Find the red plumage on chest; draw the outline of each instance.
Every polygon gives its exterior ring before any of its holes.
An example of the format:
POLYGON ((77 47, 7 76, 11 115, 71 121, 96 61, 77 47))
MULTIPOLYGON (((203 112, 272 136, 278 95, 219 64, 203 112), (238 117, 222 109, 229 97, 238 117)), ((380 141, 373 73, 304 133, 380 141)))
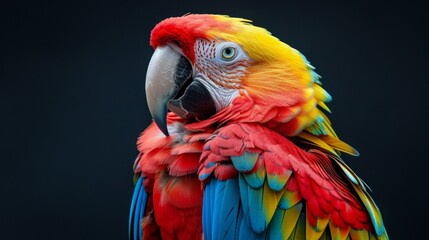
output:
POLYGON ((189 239, 190 236, 199 236, 195 239, 201 239, 202 229, 201 225, 203 189, 199 180, 197 173, 199 166, 199 160, 205 140, 212 135, 213 131, 203 132, 197 132, 190 135, 181 125, 184 120, 170 115, 169 122, 175 122, 174 127, 170 129, 171 134, 168 138, 162 133, 156 125, 152 123, 142 134, 139 138, 138 143, 138 149, 140 153, 135 163, 134 170, 137 175, 141 173, 144 177, 144 185, 145 189, 148 194, 148 203, 146 207, 146 216, 143 222, 144 235, 149 238, 160 239, 175 239, 178 235, 180 239, 189 239))

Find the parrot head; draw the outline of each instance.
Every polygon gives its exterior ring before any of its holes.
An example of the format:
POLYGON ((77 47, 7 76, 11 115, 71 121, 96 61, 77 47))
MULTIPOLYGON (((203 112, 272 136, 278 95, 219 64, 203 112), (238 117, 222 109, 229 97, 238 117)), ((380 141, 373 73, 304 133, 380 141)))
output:
POLYGON ((249 122, 261 122, 277 126, 281 125, 285 135, 293 136, 305 129, 315 134, 327 134, 332 133, 326 117, 317 106, 329 111, 324 102, 330 101, 330 96, 320 85, 319 77, 302 54, 273 36, 265 29, 255 26, 248 20, 220 15, 189 14, 181 17, 169 18, 162 21, 152 30, 150 44, 155 50, 149 64, 146 77, 146 93, 149 109, 155 122, 164 134, 168 136, 167 123, 167 112, 171 111, 190 122, 236 121, 249 122))

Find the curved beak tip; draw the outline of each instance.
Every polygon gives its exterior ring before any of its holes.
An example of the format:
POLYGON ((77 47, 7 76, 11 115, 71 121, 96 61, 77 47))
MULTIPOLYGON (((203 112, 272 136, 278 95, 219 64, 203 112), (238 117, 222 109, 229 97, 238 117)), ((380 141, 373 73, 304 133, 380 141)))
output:
POLYGON ((169 134, 167 126, 166 114, 163 116, 154 116, 153 119, 156 124, 161 131, 165 136, 169 136, 169 134))
POLYGON ((147 101, 150 112, 154 121, 160 130, 167 136, 169 136, 167 125, 167 105, 170 99, 171 99, 176 95, 177 89, 176 82, 177 66, 180 61, 181 55, 170 46, 166 45, 167 46, 161 46, 156 49, 150 60, 146 76, 146 85, 145 83, 147 101))
POLYGON ((207 104, 197 104, 194 99, 201 99, 211 103, 210 106, 214 104, 210 98, 210 94, 201 83, 193 81, 193 68, 191 62, 173 45, 163 45, 156 48, 149 63, 145 84, 147 101, 150 112, 155 123, 165 136, 169 136, 167 120, 168 108, 179 116, 186 119, 193 118, 201 115, 195 113, 205 112, 211 115, 212 111, 207 111, 207 104))

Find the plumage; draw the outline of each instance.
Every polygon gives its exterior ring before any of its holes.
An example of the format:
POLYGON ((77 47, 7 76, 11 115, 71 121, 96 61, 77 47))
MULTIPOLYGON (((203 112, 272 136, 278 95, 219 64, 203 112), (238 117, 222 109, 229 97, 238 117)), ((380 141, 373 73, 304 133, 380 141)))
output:
POLYGON ((305 227, 305 214, 304 214, 301 212, 295 227, 288 239, 289 240, 301 240, 306 238, 305 227))
POLYGON ((345 226, 347 227, 341 228, 331 223, 329 225, 331 235, 333 240, 346 240, 349 234, 350 228, 350 226, 345 226))
POLYGON ((302 208, 302 202, 290 208, 286 209, 277 208, 274 215, 271 223, 269 224, 271 225, 268 232, 269 239, 285 239, 289 237, 292 233, 299 218, 302 208))
POLYGON ((307 211, 306 216, 306 239, 311 240, 315 239, 316 240, 320 238, 323 234, 325 230, 325 229, 329 222, 329 218, 321 219, 316 219, 316 223, 317 224, 313 225, 309 222, 309 218, 313 215, 310 215, 313 213, 308 213, 307 211))
POLYGON ((369 238, 369 233, 365 230, 359 230, 351 229, 350 231, 350 235, 351 239, 368 240, 369 238))
POLYGON ((260 160, 258 160, 254 167, 254 169, 249 173, 242 175, 245 179, 248 184, 253 188, 259 188, 263 185, 265 181, 266 173, 264 165, 264 161, 260 160))
POLYGON ((142 233, 142 229, 140 225, 141 224, 141 220, 143 217, 144 209, 146 206, 147 199, 147 195, 142 184, 143 184, 143 179, 141 176, 136 183, 135 189, 133 195, 131 205, 129 221, 129 234, 130 234, 129 238, 132 239, 141 239, 142 233))
POLYGON ((231 161, 236 169, 241 172, 248 172, 252 170, 254 168, 259 155, 260 154, 255 153, 251 153, 246 151, 243 155, 239 156, 235 156, 231 157, 231 161))
POLYGON ((301 197, 299 193, 295 191, 291 191, 287 189, 286 189, 280 200, 279 204, 277 207, 281 209, 286 210, 294 206, 299 202, 300 202, 302 198, 301 197))
MULTIPOLYGON (((212 211, 204 211, 203 216, 213 216, 211 217, 203 218, 208 220, 205 226, 208 228, 216 227, 215 231, 206 231, 213 234, 210 236, 206 235, 204 239, 235 239, 237 236, 237 232, 242 218, 243 212, 240 206, 240 194, 236 190, 238 187, 238 179, 232 179, 224 181, 213 179, 207 186, 208 188, 215 188, 215 193, 218 197, 208 201, 214 200, 214 202, 208 202, 204 204, 204 208, 208 207, 212 211)), ((212 192, 212 189, 208 189, 207 191, 212 192)))
POLYGON ((139 137, 137 146, 140 153, 134 165, 137 181, 131 204, 130 223, 130 239, 274 239, 354 239, 388 239, 380 211, 369 194, 366 185, 346 164, 340 157, 341 152, 355 156, 360 155, 354 148, 339 139, 324 111, 331 113, 326 103, 333 99, 323 87, 318 74, 302 54, 270 34, 267 30, 252 25, 250 20, 219 15, 188 14, 184 16, 163 20, 152 30, 150 43, 155 51, 148 68, 146 79, 146 89, 148 93, 148 104, 154 121, 139 137))

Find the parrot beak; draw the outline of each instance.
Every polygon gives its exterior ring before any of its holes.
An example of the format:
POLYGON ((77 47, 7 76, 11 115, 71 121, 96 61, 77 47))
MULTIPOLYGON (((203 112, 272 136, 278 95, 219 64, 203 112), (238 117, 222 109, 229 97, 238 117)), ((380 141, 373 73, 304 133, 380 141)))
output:
POLYGON ((192 73, 192 67, 189 61, 175 49, 168 45, 167 45, 157 47, 150 61, 147 72, 145 85, 147 101, 149 109, 154 121, 162 132, 167 136, 169 135, 167 127, 166 117, 168 109, 167 108, 168 103, 175 97, 186 82, 191 79, 192 73))
POLYGON ((198 76, 193 79, 194 72, 190 61, 181 53, 181 49, 174 44, 161 46, 157 47, 150 61, 147 72, 146 79, 146 94, 148 106, 154 121, 162 132, 167 136, 169 136, 167 125, 167 115, 168 109, 181 117, 190 121, 199 120, 208 118, 216 113, 216 105, 210 91, 198 76))

